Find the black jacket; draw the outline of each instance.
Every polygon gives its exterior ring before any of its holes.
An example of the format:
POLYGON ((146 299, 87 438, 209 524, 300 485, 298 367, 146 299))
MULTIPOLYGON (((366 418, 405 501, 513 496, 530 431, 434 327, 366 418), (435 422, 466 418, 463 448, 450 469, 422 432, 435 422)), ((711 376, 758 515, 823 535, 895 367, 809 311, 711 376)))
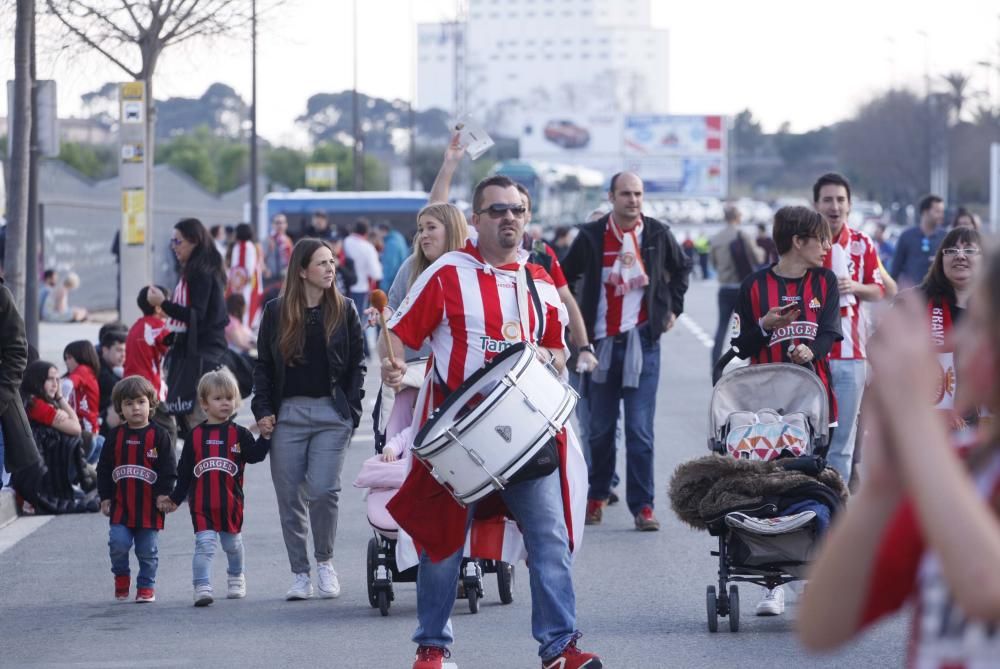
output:
MULTIPOLYGON (((358 313, 352 301, 344 298, 344 322, 332 334, 327 347, 328 368, 330 373, 330 391, 336 408, 344 419, 351 419, 355 428, 359 425, 362 411, 363 386, 366 364, 363 349, 363 334, 358 313)), ((262 316, 257 343, 258 359, 254 369, 254 394, 251 404, 252 413, 258 419, 271 415, 277 416, 283 396, 285 364, 278 346, 282 298, 277 298, 266 303, 262 316)))
POLYGON ((17 310, 11 293, 0 278, 0 423, 4 438, 4 458, 7 470, 13 472, 32 466, 37 466, 42 463, 21 400, 19 389, 28 358, 28 350, 23 319, 17 310))
MULTIPOLYGON (((208 360, 219 362, 227 348, 225 336, 225 328, 229 321, 225 303, 224 285, 221 276, 202 272, 192 271, 185 275, 188 292, 188 306, 180 305, 173 301, 165 301, 162 305, 164 312, 172 318, 185 323, 190 327, 194 319, 197 338, 197 353, 208 360)), ((176 337, 173 348, 182 351, 186 351, 186 335, 176 337)))
MULTIPOLYGON (((643 294, 652 335, 658 336, 665 332, 669 314, 682 314, 691 265, 667 225, 644 215, 641 252, 649 282, 643 294)), ((600 292, 602 288, 602 269, 604 235, 610 215, 605 215, 601 219, 578 226, 579 232, 566 256, 561 262, 563 271, 580 307, 589 337, 593 341, 600 292), (581 286, 576 284, 582 278, 581 286)))

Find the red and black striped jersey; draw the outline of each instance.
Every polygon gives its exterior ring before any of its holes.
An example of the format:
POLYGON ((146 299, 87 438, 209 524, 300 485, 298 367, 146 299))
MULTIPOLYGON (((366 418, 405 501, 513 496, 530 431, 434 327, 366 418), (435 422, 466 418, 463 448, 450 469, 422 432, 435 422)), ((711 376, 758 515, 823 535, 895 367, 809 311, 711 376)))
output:
POLYGON ((842 339, 837 276, 830 270, 822 268, 810 268, 802 278, 794 279, 778 276, 771 266, 758 271, 746 278, 741 286, 736 308, 737 332, 732 341, 742 359, 750 358, 750 364, 792 362, 788 352, 791 345, 806 344, 813 352, 815 370, 826 388, 829 401, 831 424, 837 421, 837 406, 832 387, 829 362, 829 354, 834 343, 842 339), (799 311, 798 320, 767 334, 758 323, 772 307, 798 303, 799 311))
POLYGON ((178 483, 170 499, 178 504, 187 498, 195 532, 209 530, 232 533, 240 533, 243 520, 244 495, 243 484, 245 464, 260 462, 266 457, 271 440, 256 440, 247 429, 228 420, 220 424, 201 423, 194 428, 184 446, 178 468, 178 483))
POLYGON ((98 489, 101 500, 111 500, 110 523, 137 529, 163 529, 164 515, 156 508, 156 498, 170 493, 176 479, 176 462, 173 447, 168 433, 158 425, 151 423, 142 428, 134 429, 123 423, 110 431, 98 462, 98 489))

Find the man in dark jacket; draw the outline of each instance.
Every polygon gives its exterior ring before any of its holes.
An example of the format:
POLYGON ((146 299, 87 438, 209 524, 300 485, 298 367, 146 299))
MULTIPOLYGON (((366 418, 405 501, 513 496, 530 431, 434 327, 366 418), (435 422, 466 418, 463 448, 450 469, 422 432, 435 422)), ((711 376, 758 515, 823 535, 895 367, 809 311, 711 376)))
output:
POLYGON ((21 401, 20 386, 28 357, 28 349, 23 320, 16 308, 12 294, 3 284, 3 280, 0 276, 0 428, 3 434, 3 456, 4 466, 12 475, 11 485, 41 512, 50 514, 54 509, 51 500, 39 495, 44 474, 46 470, 39 454, 21 401))
POLYGON ((654 514, 653 426, 659 375, 660 336, 672 327, 681 313, 691 267, 682 249, 666 225, 642 214, 643 183, 637 175, 625 171, 612 177, 608 196, 614 211, 596 221, 582 225, 562 265, 570 287, 582 279, 576 296, 599 362, 590 379, 588 401, 591 414, 589 439, 591 454, 587 516, 587 524, 600 524, 615 470, 615 433, 620 401, 624 400, 627 461, 627 484, 626 499, 638 530, 653 531, 660 529, 654 514))

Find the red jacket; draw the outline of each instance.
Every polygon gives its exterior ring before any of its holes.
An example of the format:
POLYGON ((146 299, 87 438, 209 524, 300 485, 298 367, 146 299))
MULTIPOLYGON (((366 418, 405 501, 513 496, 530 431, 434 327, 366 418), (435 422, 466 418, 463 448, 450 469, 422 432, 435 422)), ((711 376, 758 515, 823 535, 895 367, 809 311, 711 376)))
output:
POLYGON ((65 377, 73 383, 73 407, 81 422, 83 429, 96 434, 99 430, 99 409, 100 393, 98 381, 94 371, 88 365, 80 364, 65 377))

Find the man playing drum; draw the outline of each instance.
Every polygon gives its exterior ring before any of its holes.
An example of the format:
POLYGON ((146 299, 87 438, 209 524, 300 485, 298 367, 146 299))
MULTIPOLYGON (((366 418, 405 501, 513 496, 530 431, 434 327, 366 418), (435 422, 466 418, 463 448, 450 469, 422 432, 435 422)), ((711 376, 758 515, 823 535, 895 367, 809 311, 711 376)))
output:
MULTIPOLYGON (((502 351, 520 341, 534 341, 540 359, 561 371, 565 364, 563 336, 566 315, 550 277, 541 267, 525 263, 527 255, 519 251, 524 231, 525 209, 513 181, 499 175, 480 181, 473 194, 473 223, 479 231, 478 243, 444 255, 420 276, 389 322, 386 338, 393 349, 395 362, 386 357, 385 340, 380 340, 383 383, 395 387, 401 383, 406 370, 402 346, 416 349, 429 337, 434 359, 434 406, 502 351), (528 299, 528 324, 523 324, 517 296, 525 298, 522 266, 527 270, 542 307, 539 314, 535 299, 528 299), (535 341, 540 318, 544 323, 540 341, 535 341)), ((528 554, 532 608, 532 633, 538 644, 543 669, 601 669, 601 659, 576 647, 575 600, 571 571, 572 559, 562 472, 558 470, 550 475, 510 484, 499 493, 508 511, 518 522, 528 554)), ((431 477, 423 463, 414 462, 406 482, 388 508, 421 550, 417 585, 418 627, 412 638, 419 645, 413 669, 439 669, 454 638, 449 617, 454 603, 466 533, 478 505, 463 508, 431 477)))

